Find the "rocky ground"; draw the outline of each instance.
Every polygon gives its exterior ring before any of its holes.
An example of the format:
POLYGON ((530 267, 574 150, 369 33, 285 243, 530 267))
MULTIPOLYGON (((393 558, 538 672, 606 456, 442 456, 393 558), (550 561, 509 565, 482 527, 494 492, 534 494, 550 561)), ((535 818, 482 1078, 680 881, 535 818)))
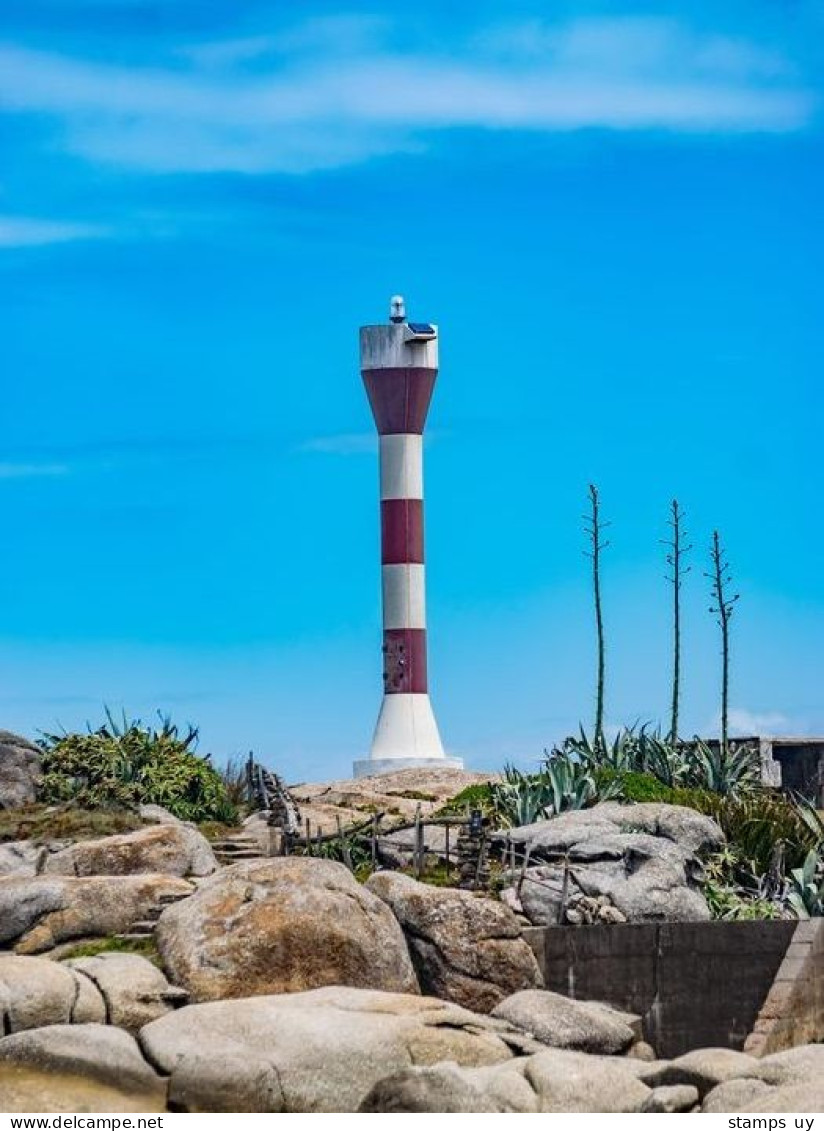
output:
MULTIPOLYGON (((597 1002, 580 1002, 545 991, 534 955, 521 933, 525 922, 555 922, 565 859, 574 907, 610 921, 707 917, 694 877, 697 852, 720 843, 718 827, 697 814, 670 805, 607 805, 517 830, 512 839, 531 855, 526 873, 503 874, 503 898, 422 883, 398 871, 378 870, 362 884, 343 864, 314 856, 267 857, 259 833, 266 821, 248 822, 240 860, 227 865, 199 830, 149 806, 123 831, 106 836, 49 838, 39 834, 0 845, 0 1105, 4 1111, 188 1111, 677 1112, 820 1111, 824 1103, 824 1046, 805 1046, 758 1060, 726 1049, 705 1049, 663 1062, 643 1040, 640 1019, 597 1002)), ((466 786, 486 780, 482 775, 406 771, 385 777, 296 787, 297 798, 315 826, 355 823, 376 811, 404 818, 431 813, 466 786)), ((25 781, 32 750, 0 735, 0 748, 12 750, 0 783, 17 806, 32 800, 25 781)))
POLYGON ((824 1045, 805 1046, 759 1059, 725 1049, 700 1049, 670 1061, 659 1061, 639 1037, 639 1019, 597 1003, 577 1002, 534 988, 503 996, 491 1014, 476 1012, 436 997, 336 985, 295 992, 213 1000, 181 1005, 182 996, 150 962, 137 956, 111 954, 73 963, 10 955, 0 958, 0 992, 6 1036, 0 1038, 0 1102, 4 1111, 379 1112, 817 1112, 824 1103, 824 1045))
POLYGON ((374 813, 382 813, 391 818, 413 820, 418 809, 424 817, 430 815, 469 786, 494 781, 495 775, 475 773, 451 769, 409 769, 378 776, 321 783, 304 783, 290 787, 290 791, 299 803, 302 817, 308 818, 316 831, 320 826, 331 832, 335 830, 338 817, 348 823, 355 823, 374 813))

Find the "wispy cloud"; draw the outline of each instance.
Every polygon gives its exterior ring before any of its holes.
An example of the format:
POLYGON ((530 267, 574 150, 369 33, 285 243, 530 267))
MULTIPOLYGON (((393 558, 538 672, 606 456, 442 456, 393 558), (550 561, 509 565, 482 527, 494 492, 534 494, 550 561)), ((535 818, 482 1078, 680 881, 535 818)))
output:
POLYGON ((0 462, 0 480, 25 479, 43 477, 60 477, 69 474, 69 467, 63 464, 53 463, 26 463, 0 462))
POLYGON ((296 450, 303 453, 316 453, 348 456, 367 453, 372 454, 377 450, 377 436, 372 432, 367 433, 346 433, 313 438, 307 440, 299 444, 296 450))
POLYGON ((82 157, 158 172, 200 171, 303 172, 348 164, 383 154, 420 150, 437 131, 460 128, 554 132, 590 128, 621 130, 657 129, 684 132, 794 131, 809 125, 815 110, 814 98, 780 53, 743 39, 693 33, 673 21, 649 18, 575 21, 562 25, 532 21, 477 30, 463 41, 432 51, 423 43, 396 47, 392 28, 384 22, 350 17, 309 22, 282 33, 182 47, 157 65, 130 68, 7 46, 0 51, 0 98, 7 112, 47 115, 60 125, 63 146, 82 157))
MULTIPOLYGON (((731 735, 740 737, 797 734, 804 734, 808 728, 808 723, 800 717, 791 717, 779 711, 759 711, 741 707, 730 707, 728 715, 728 728, 731 735)), ((721 720, 719 711, 701 733, 716 735, 720 733, 721 720)))
POLYGON ((107 230, 101 227, 85 224, 62 222, 31 218, 0 215, 0 248, 34 247, 76 241, 102 238, 108 234, 107 230))
POLYGON ((731 708, 729 712, 729 725, 731 732, 742 736, 751 735, 763 735, 797 733, 802 733, 805 728, 802 724, 795 723, 787 716, 779 712, 761 712, 753 711, 743 708, 731 708))

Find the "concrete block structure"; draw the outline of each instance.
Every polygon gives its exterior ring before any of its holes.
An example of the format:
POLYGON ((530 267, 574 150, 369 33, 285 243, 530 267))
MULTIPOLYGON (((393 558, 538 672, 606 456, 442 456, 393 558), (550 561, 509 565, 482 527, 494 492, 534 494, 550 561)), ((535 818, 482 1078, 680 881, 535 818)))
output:
POLYGON ((428 690, 423 523, 423 432, 438 371, 438 326, 407 321, 402 297, 392 298, 389 323, 360 328, 360 360, 362 376, 379 435, 382 597, 383 619, 383 697, 369 758, 355 762, 355 777, 417 767, 462 767, 462 761, 445 755, 428 690))

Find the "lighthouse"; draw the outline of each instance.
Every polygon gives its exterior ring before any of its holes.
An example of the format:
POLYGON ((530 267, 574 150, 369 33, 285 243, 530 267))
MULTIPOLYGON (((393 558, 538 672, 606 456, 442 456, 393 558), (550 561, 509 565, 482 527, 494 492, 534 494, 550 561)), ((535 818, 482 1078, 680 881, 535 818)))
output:
POLYGON ((379 437, 382 604, 383 697, 368 759, 355 761, 355 777, 420 767, 462 768, 462 760, 445 756, 428 689, 423 520, 423 431, 438 371, 438 326, 428 323, 407 321, 403 297, 391 298, 389 322, 360 328, 360 368, 379 437))

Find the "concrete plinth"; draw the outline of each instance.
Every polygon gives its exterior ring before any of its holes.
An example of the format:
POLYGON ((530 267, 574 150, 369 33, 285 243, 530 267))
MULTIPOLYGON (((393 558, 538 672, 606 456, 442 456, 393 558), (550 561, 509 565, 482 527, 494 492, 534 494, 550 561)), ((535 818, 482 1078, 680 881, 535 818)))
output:
POLYGON ((462 759, 449 757, 397 757, 356 760, 354 764, 354 777, 359 778, 392 773, 408 769, 443 769, 464 770, 464 764, 462 759))

